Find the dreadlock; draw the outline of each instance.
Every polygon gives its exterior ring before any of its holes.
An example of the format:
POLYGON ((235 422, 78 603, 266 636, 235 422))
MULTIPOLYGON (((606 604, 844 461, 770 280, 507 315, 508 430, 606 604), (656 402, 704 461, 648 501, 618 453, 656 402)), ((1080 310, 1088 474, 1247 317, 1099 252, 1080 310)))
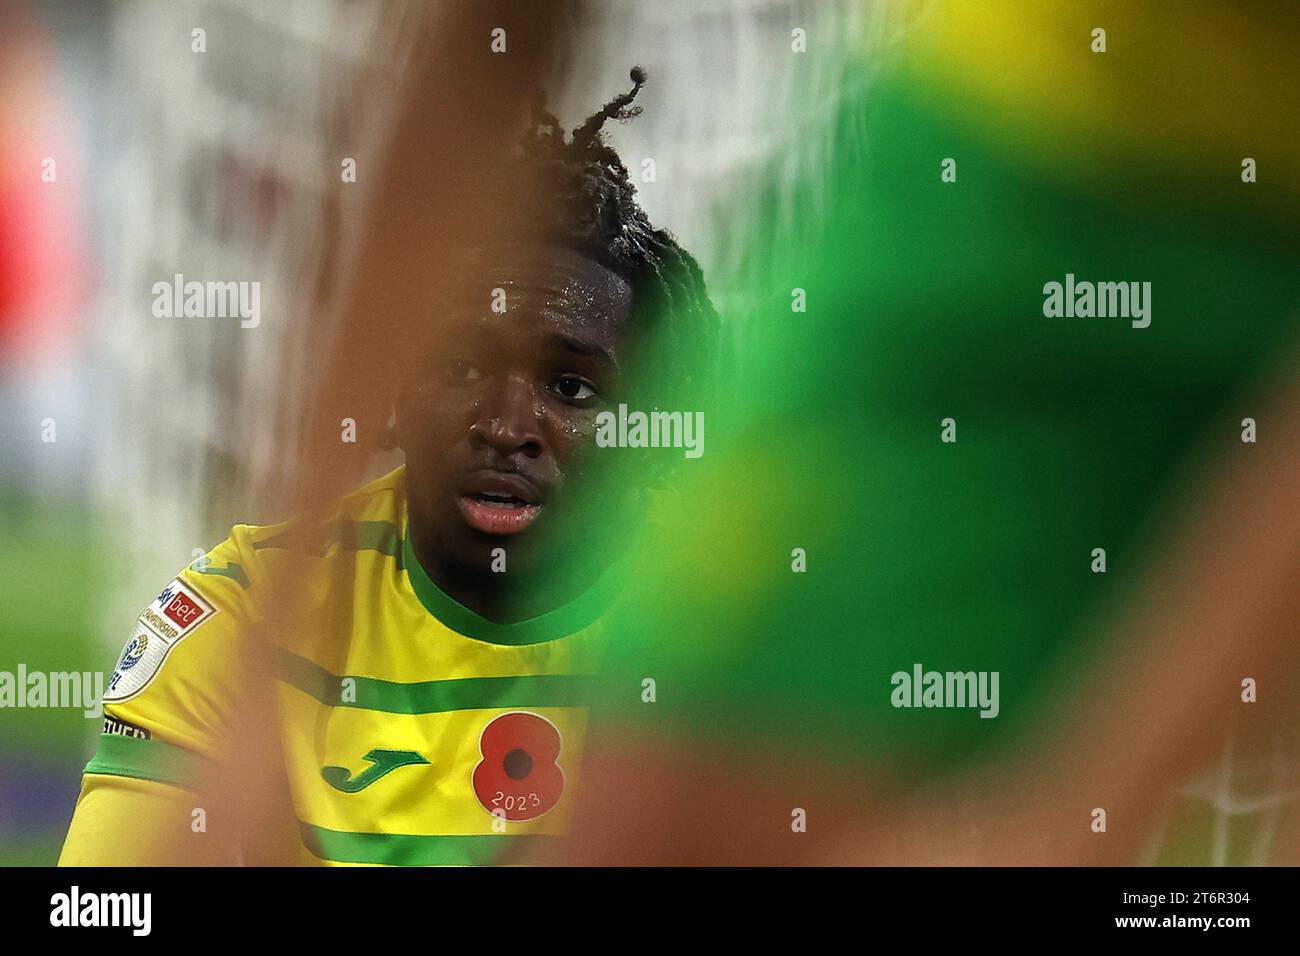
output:
POLYGON ((610 120, 626 121, 640 114, 641 107, 631 105, 647 78, 642 67, 631 68, 632 89, 613 98, 566 137, 556 117, 546 109, 542 95, 534 101, 532 123, 520 142, 525 172, 544 210, 545 231, 549 237, 594 258, 628 281, 633 290, 632 321, 638 330, 653 329, 664 336, 657 341, 661 362, 647 361, 658 373, 660 387, 670 380, 678 387, 689 389, 694 401, 707 400, 712 383, 719 323, 697 262, 667 230, 655 228, 636 201, 636 189, 620 156, 604 139, 603 126, 610 120))

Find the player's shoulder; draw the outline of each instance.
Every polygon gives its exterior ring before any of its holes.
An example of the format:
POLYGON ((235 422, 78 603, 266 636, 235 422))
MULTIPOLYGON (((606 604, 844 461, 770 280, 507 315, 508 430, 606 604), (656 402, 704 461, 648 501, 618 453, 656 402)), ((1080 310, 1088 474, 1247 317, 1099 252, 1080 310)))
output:
POLYGON ((392 524, 400 528, 405 502, 405 465, 400 467, 360 487, 341 499, 338 508, 339 517, 355 522, 371 522, 392 524))
POLYGON ((273 607, 307 600, 355 569, 344 567, 361 549, 382 550, 395 554, 400 546, 400 522, 404 509, 404 470, 399 468, 339 499, 320 516, 305 515, 271 525, 235 525, 229 536, 166 583, 141 613, 120 656, 104 701, 121 704, 141 695, 147 689, 157 698, 162 687, 212 683, 241 650, 241 642, 257 633, 273 607))
POLYGON ((330 553, 340 546, 347 550, 359 539, 379 538, 400 533, 400 526, 404 510, 405 470, 403 466, 366 484, 335 501, 329 508, 302 515, 278 524, 261 526, 237 525, 232 531, 231 540, 254 560, 280 552, 320 557, 330 553))

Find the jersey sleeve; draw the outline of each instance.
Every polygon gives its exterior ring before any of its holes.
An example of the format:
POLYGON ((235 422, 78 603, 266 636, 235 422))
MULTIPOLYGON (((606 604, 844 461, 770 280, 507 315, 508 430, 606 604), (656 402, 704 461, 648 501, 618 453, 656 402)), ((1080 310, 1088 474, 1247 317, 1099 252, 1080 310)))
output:
POLYGON ((255 629, 260 620, 256 608, 256 554, 245 526, 236 526, 230 538, 180 572, 146 606, 132 628, 104 691, 104 724, 94 756, 86 767, 81 792, 59 864, 69 865, 173 864, 179 862, 215 862, 210 848, 180 861, 174 856, 179 844, 208 848, 216 841, 189 841, 194 814, 213 774, 231 747, 240 700, 248 691, 255 629))

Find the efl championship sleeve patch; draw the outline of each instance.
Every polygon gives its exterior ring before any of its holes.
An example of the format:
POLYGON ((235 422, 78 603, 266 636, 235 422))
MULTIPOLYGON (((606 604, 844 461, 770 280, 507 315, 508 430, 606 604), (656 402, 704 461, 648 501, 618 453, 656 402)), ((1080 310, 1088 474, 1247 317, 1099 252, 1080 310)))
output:
POLYGON ((104 703, 127 701, 147 687, 160 670, 167 656, 178 643, 217 613, 217 609, 178 578, 169 583, 143 612, 134 627, 103 695, 104 703))

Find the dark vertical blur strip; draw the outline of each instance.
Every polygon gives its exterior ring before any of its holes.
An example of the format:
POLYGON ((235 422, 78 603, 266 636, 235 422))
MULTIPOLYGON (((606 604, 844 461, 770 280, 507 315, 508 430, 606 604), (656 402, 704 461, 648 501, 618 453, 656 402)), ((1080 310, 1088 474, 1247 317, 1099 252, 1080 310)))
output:
POLYGON ((341 238, 345 267, 332 359, 315 384, 308 425, 307 458, 297 484, 303 505, 320 505, 348 489, 360 469, 355 456, 372 452, 385 429, 395 388, 410 370, 410 364, 437 335, 441 303, 450 299, 459 281, 458 255, 497 223, 514 221, 523 197, 517 181, 501 174, 551 62, 557 6, 554 2, 477 2, 414 4, 412 28, 418 33, 385 143, 358 160, 358 182, 366 189, 359 222, 342 222, 341 238), (358 443, 342 443, 340 422, 347 417, 357 421, 358 443), (505 53, 492 51, 495 30, 504 30, 505 53))
MULTIPOLYGON (((556 8, 552 2, 475 2, 412 4, 410 28, 416 32, 396 98, 377 91, 373 108, 393 109, 382 141, 358 150, 357 184, 340 188, 362 188, 355 221, 339 220, 338 248, 328 260, 340 272, 319 285, 340 290, 333 302, 322 303, 322 333, 334 336, 330 360, 305 386, 312 397, 306 417, 305 456, 286 489, 269 490, 313 531, 328 517, 330 502, 355 487, 381 446, 395 392, 417 360, 427 360, 437 344, 444 303, 457 294, 460 255, 490 229, 500 236, 500 223, 517 223, 526 200, 517 181, 502 174, 549 67, 556 8), (357 443, 342 442, 340 422, 347 417, 356 421, 357 443), (493 30, 505 30, 505 52, 492 51, 493 30)), ((295 814, 284 785, 282 743, 267 658, 261 653, 308 620, 320 627, 318 586, 278 575, 260 627, 240 660, 245 674, 226 765, 211 780, 209 796, 235 824, 240 853, 234 859, 245 864, 284 863, 298 854, 297 834, 283 825, 295 814)), ((365 95, 355 98, 355 108, 367 108, 365 95)))

